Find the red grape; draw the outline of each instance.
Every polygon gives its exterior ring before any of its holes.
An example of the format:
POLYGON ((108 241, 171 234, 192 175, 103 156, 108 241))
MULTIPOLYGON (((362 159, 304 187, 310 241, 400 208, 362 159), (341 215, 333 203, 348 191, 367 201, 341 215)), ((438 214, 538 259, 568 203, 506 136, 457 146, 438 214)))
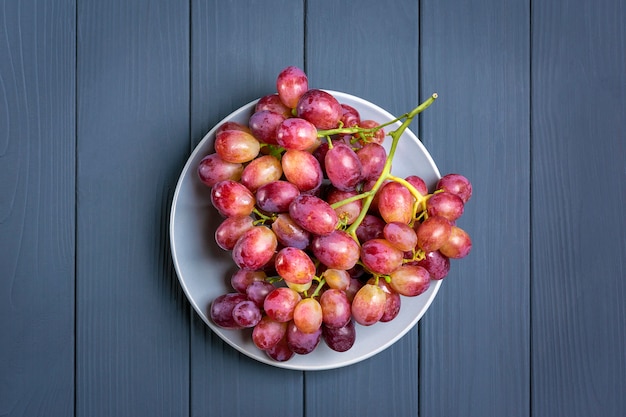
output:
POLYGON ((392 289, 402 295, 411 297, 419 295, 426 291, 429 287, 430 283, 430 276, 428 272, 423 266, 406 264, 391 272, 390 276, 391 280, 389 284, 392 289))
POLYGON ((253 194, 241 183, 231 180, 224 180, 214 185, 211 191, 211 202, 221 215, 225 217, 240 216, 246 216, 251 214, 255 206, 255 199, 253 194))
POLYGON ((312 333, 317 331, 321 328, 323 313, 322 307, 316 299, 312 298, 304 298, 296 306, 294 310, 293 319, 294 324, 302 333, 312 333))
POLYGON ((282 167, 280 161, 275 157, 271 155, 263 155, 248 163, 243 170, 240 181, 244 185, 251 191, 254 192, 262 185, 278 180, 282 177, 282 167))
POLYGON ((255 226, 242 235, 235 245, 231 253, 233 260, 238 267, 244 269, 257 270, 262 268, 273 258, 278 242, 275 234, 267 226, 255 226))
POLYGON ((351 305, 351 312, 354 319, 357 323, 365 326, 369 326, 379 321, 384 313, 386 298, 384 291, 378 285, 366 284, 359 289, 355 295, 351 305))
POLYGON ((325 91, 316 89, 309 89, 299 99, 296 106, 297 116, 306 119, 319 129, 332 129, 337 127, 341 118, 343 112, 340 104, 335 97, 325 91))
POLYGON ((463 203, 465 203, 471 198, 472 192, 472 186, 470 182, 467 178, 462 175, 458 174, 447 174, 442 177, 438 182, 436 188, 449 192, 458 196, 462 199, 463 203))
POLYGON ((315 265, 308 255, 303 250, 292 247, 285 247, 278 252, 275 258, 275 267, 278 274, 287 282, 298 284, 304 284, 310 282, 313 278, 315 274, 315 265))
POLYGON ((293 312, 296 306, 301 299, 300 295, 295 291, 287 287, 277 287, 267 295, 264 302, 264 309, 267 315, 273 320, 281 322, 287 322, 293 319, 293 312))
POLYGON ((398 268, 402 264, 404 255, 403 252, 396 248, 385 239, 377 239, 371 239, 362 244, 361 249, 361 260, 367 269, 376 274, 389 274, 398 268))
POLYGON ((201 181, 206 185, 210 187, 223 180, 232 180, 237 181, 241 178, 244 167, 242 163, 233 163, 222 160, 217 153, 213 153, 204 157, 200 162, 198 166, 198 175, 201 181))
POLYGON ((317 135, 317 129, 313 124, 304 119, 298 118, 288 118, 279 125, 276 132, 276 140, 279 145, 287 149, 307 150, 320 143, 317 135))
POLYGON ((348 270, 354 266, 359 259, 360 253, 360 249, 358 244, 347 232, 340 230, 333 230, 330 234, 321 236, 315 236, 311 243, 311 250, 316 258, 323 264, 332 269, 348 270))
POLYGON ((292 219, 305 230, 317 235, 327 235, 331 233, 335 230, 338 223, 338 218, 336 213, 329 204, 320 198, 312 195, 301 194, 292 201, 289 207, 289 213, 292 219))
POLYGON ((444 191, 444 192, 435 193, 427 200, 427 209, 429 216, 433 216, 437 215, 442 216, 453 222, 460 218, 464 211, 464 204, 462 199, 458 196, 449 192, 444 191))
POLYGON ((303 70, 295 66, 288 66, 279 73, 276 80, 276 87, 278 95, 285 106, 291 108, 295 108, 300 98, 308 89, 308 78, 303 70))
POLYGON ((429 217, 420 224, 417 228, 417 245, 425 252, 430 252, 438 250, 444 243, 448 241, 451 231, 452 226, 449 220, 439 215, 435 215, 429 217))
POLYGON ((356 339, 356 330, 354 322, 355 321, 349 320, 347 324, 340 328, 333 328, 323 325, 322 328, 322 335, 329 348, 338 352, 345 352, 352 348, 356 339))
POLYGON ((268 110, 261 110, 256 112, 250 117, 249 122, 250 131, 254 137, 258 139, 258 141, 268 144, 277 145, 276 136, 276 132, 279 125, 285 120, 285 116, 281 114, 268 110))
POLYGON ((223 161, 234 163, 243 163, 251 161, 259 154, 260 148, 260 142, 251 134, 241 130, 226 130, 216 134, 214 145, 216 152, 223 161))
POLYGON ((297 186, 300 191, 305 192, 316 190, 320 187, 323 179, 323 174, 319 162, 311 153, 302 150, 290 149, 283 154, 281 161, 283 172, 287 180, 297 186))
POLYGON ((444 255, 450 258, 457 259, 463 258, 468 255, 472 247, 472 242, 468 233, 464 230, 457 226, 453 226, 448 241, 438 250, 444 255))
POLYGON ((260 349, 265 350, 270 348, 280 342, 281 339, 285 336, 287 328, 287 322, 279 322, 272 319, 267 315, 262 317, 258 324, 254 328, 252 334, 252 339, 255 345, 260 349))
POLYGON ((326 174, 332 185, 339 190, 346 191, 354 190, 361 179, 362 173, 362 168, 361 161, 355 152, 347 145, 343 143, 338 143, 326 152, 324 163, 326 170, 326 174))

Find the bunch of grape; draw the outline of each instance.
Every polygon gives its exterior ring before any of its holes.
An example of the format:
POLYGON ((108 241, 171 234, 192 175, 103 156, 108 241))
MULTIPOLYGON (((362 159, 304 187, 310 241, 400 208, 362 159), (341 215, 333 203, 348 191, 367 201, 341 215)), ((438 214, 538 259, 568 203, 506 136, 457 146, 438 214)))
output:
POLYGON ((439 180, 434 191, 430 194, 424 181, 416 175, 400 178, 391 174, 391 161, 399 138, 414 117, 433 102, 435 95, 401 118, 382 124, 372 120, 361 120, 359 112, 323 90, 309 88, 307 75, 300 69, 292 66, 281 71, 276 80, 277 92, 259 99, 247 124, 226 121, 216 129, 214 151, 202 159, 198 167, 199 178, 210 188, 212 204, 224 219, 215 232, 216 243, 230 253, 238 269, 231 277, 232 291, 221 295, 212 301, 208 312, 214 324, 229 329, 252 328, 251 336, 255 345, 276 361, 286 361, 296 354, 309 354, 323 340, 333 351, 344 352, 352 347, 356 337, 356 323, 363 326, 393 320, 399 312, 402 296, 414 297, 426 292, 432 280, 441 280, 448 274, 451 259, 464 258, 472 248, 471 238, 456 223, 472 193, 471 183, 461 174, 447 174, 439 180), (400 127, 386 134, 385 127, 403 120, 400 127), (390 137, 392 141, 389 152, 381 144, 390 137))

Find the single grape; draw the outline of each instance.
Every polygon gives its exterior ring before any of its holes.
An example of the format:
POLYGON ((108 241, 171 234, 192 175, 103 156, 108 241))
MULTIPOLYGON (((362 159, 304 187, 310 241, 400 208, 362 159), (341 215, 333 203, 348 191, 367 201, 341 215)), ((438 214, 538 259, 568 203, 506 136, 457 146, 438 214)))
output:
POLYGON ((230 130, 239 130, 247 133, 251 133, 249 127, 241 123, 233 121, 226 121, 218 126, 215 132, 215 136, 216 135, 223 131, 230 130))
POLYGON ((265 299, 268 294, 275 289, 274 285, 267 281, 263 280, 264 281, 254 281, 249 284, 246 288, 245 292, 249 300, 253 301, 255 304, 261 308, 263 307, 265 299))
POLYGON ((373 273, 377 274, 386 275, 397 269, 402 264, 404 255, 403 252, 396 248, 387 240, 378 238, 380 239, 372 239, 363 243, 361 247, 361 260, 365 267, 373 273))
POLYGON ((248 230, 254 226, 254 219, 248 215, 240 215, 225 218, 215 231, 215 241, 221 248, 228 251, 232 250, 240 237, 248 230))
POLYGON ((360 249, 359 245, 347 232, 340 230, 333 230, 329 235, 318 235, 313 238, 310 249, 315 257, 323 264, 329 268, 343 270, 347 270, 351 268, 358 262, 360 255, 360 249))
POLYGON ((273 320, 280 322, 287 322, 293 319, 293 314, 295 307, 301 299, 300 295, 295 291, 287 287, 277 287, 266 296, 263 307, 267 315, 273 320))
POLYGON ((278 95, 285 106, 291 108, 295 108, 300 98, 308 89, 308 78, 303 70, 295 66, 288 66, 279 73, 276 80, 276 87, 278 95))
POLYGON ((279 160, 275 157, 271 155, 262 155, 249 162, 245 167, 241 175, 240 182, 247 187, 250 191, 254 192, 261 186, 274 181, 279 180, 282 176, 282 166, 279 160))
POLYGON ((374 180, 378 179, 382 172, 387 158, 387 153, 384 147, 377 143, 372 142, 364 145, 360 149, 356 151, 356 153, 362 165, 362 177, 366 180, 374 180))
POLYGON ((396 222, 392 222, 385 225, 383 231, 383 237, 398 249, 404 252, 414 249, 418 241, 417 235, 414 229, 405 223, 396 222))
POLYGON ((353 320, 349 320, 345 326, 338 328, 333 328, 323 325, 322 328, 322 335, 328 347, 333 350, 339 352, 345 352, 352 348, 356 339, 356 327, 353 320))
POLYGON ((453 222, 460 218, 464 211, 464 204, 462 199, 458 196, 449 192, 443 191, 432 195, 427 202, 427 209, 429 216, 433 216, 437 215, 442 216, 453 222))
POLYGON ((357 185, 360 181, 362 177, 362 166, 361 161, 355 152, 347 145, 342 143, 338 143, 326 152, 325 159, 326 174, 332 185, 339 190, 346 191, 354 190, 357 185))
POLYGON ((254 282, 263 281, 267 278, 267 274, 263 271, 256 271, 243 269, 239 269, 231 276, 230 283, 233 289, 240 293, 246 293, 248 286, 254 282))
MULTIPOLYGON (((358 217, 362 209, 363 205, 362 199, 358 199, 334 208, 341 223, 348 225, 352 224, 358 217)), ((332 205, 336 203, 358 195, 359 194, 356 190, 346 191, 342 191, 331 186, 326 195, 325 201, 332 205)))
POLYGON ((361 224, 357 227, 356 232, 357 237, 361 243, 365 242, 372 239, 383 238, 384 236, 384 228, 386 224, 381 218, 375 215, 371 214, 365 215, 361 224))
POLYGON ((241 130, 226 130, 216 134, 214 145, 215 151, 223 161, 234 163, 245 163, 254 159, 260 153, 260 142, 251 134, 241 130))
POLYGON ((390 287, 397 292, 402 295, 411 297, 419 295, 426 291, 429 287, 430 283, 430 276, 428 272, 424 267, 417 265, 403 265, 389 274, 391 279, 389 283, 390 287))
POLYGON ((439 250, 441 253, 449 258, 456 259, 460 259, 466 257, 470 253, 472 246, 472 242, 468 233, 464 230, 457 226, 452 226, 450 236, 447 242, 443 244, 439 250))
POLYGON ((424 252, 430 252, 438 250, 449 239, 452 226, 449 220, 442 216, 435 215, 429 217, 420 224, 416 224, 417 244, 424 252))
POLYGON ((322 273, 322 277, 324 278, 327 285, 332 289, 347 290, 351 283, 351 277, 348 271, 339 269, 328 268, 322 273))
POLYGON ((382 288, 377 285, 369 284, 365 284, 356 293, 352 302, 351 307, 352 316, 356 322, 364 326, 369 326, 379 321, 384 313, 385 304, 386 300, 386 296, 382 288))
POLYGON ((399 222, 407 224, 413 219, 413 207, 415 199, 404 185, 396 182, 388 182, 382 186, 378 194, 377 208, 382 218, 388 223, 395 222, 399 222))
POLYGON ((301 355, 308 354, 315 350, 321 340, 321 334, 322 332, 321 327, 311 333, 307 333, 300 331, 293 321, 290 321, 287 326, 287 343, 290 349, 294 352, 301 355))
POLYGON ((323 311, 319 301, 313 298, 304 298, 295 307, 293 315, 293 323, 302 333, 312 333, 318 331, 321 327, 323 316, 323 311))
POLYGON ((428 188, 424 180, 420 177, 416 175, 410 175, 405 178, 405 180, 413 186, 422 196, 426 196, 428 193, 428 188))
POLYGON ((458 174, 447 174, 442 177, 438 182, 436 188, 442 190, 449 192, 458 196, 462 199, 463 203, 467 203, 467 201, 471 198, 472 192, 472 185, 468 179, 462 175, 458 174))
POLYGON ((305 151, 319 144, 319 140, 317 136, 317 129, 313 124, 302 118, 288 118, 279 125, 276 132, 276 140, 278 144, 286 149, 295 149, 305 151))
POLYGON ((242 216, 247 216, 251 214, 255 205, 255 198, 251 191, 246 188, 243 184, 232 180, 224 180, 214 185, 211 190, 211 202, 221 215, 225 217, 242 216))
POLYGON ((327 235, 333 232, 336 228, 338 224, 338 218, 336 213, 329 204, 320 198, 312 195, 301 194, 292 201, 289 207, 289 213, 292 219, 300 226, 304 229, 316 235, 327 235))
POLYGON ((351 305, 345 292, 345 291, 331 288, 324 291, 320 297, 319 303, 321 307, 323 322, 326 326, 335 328, 345 326, 351 318, 351 305))
POLYGON ((246 294, 236 293, 226 293, 215 298, 210 305, 209 314, 212 321, 217 325, 223 328, 230 329, 242 328, 234 319, 232 313, 235 306, 239 303, 247 300, 246 294))
POLYGON ((379 322, 388 322, 394 319, 399 314, 401 306, 401 299, 400 294, 395 291, 384 279, 378 279, 377 285, 381 287, 385 294, 386 298, 384 312, 379 322))
POLYGON ((242 175, 243 169, 244 169, 243 164, 227 162, 222 160, 217 153, 211 153, 203 158, 198 165, 198 175, 201 181, 206 185, 210 187, 214 186, 217 183, 226 180, 230 180, 239 181, 242 175))
POLYGON ((450 262, 449 258, 443 255, 438 251, 435 251, 426 253, 424 258, 416 263, 427 269, 429 273, 432 280, 440 280, 444 278, 448 275, 450 268, 450 262))
POLYGON ((341 104, 342 112, 341 120, 343 127, 352 127, 357 126, 361 123, 359 111, 353 107, 349 105, 343 103, 341 104))
POLYGON ((232 312, 234 322, 238 324, 241 328, 248 328, 256 326, 262 317, 262 313, 257 304, 250 300, 240 301, 233 309, 232 312))
POLYGON ((273 145, 277 145, 276 136, 276 132, 279 125, 285 120, 285 116, 281 114, 268 110, 261 110, 252 114, 249 120, 249 125, 252 135, 260 142, 273 145))
MULTIPOLYGON (((361 143, 365 144, 368 143, 372 143, 383 144, 385 137, 385 133, 384 128, 379 128, 381 129, 376 130, 373 135, 369 136, 365 136, 360 134, 356 134, 355 136, 360 139, 361 143)), ((381 125, 378 122, 370 119, 365 120, 361 120, 360 127, 367 129, 373 129, 381 125)))
POLYGON ((283 155, 281 161, 283 172, 287 180, 297 186, 300 191, 305 192, 309 192, 319 188, 323 179, 323 173, 320 165, 317 159, 309 152, 295 149, 288 149, 283 155))
POLYGON ((272 359, 279 362, 283 362, 287 361, 293 357, 294 353, 289 346, 285 335, 279 342, 265 350, 266 354, 272 359))
POLYGON ((300 194, 299 189, 293 184, 287 181, 281 180, 277 180, 261 186, 256 192, 256 203, 261 210, 270 213, 283 213, 288 212, 290 203, 300 194))
POLYGON ((262 96, 257 102, 254 109, 255 112, 266 110, 279 114, 286 118, 290 117, 292 116, 291 109, 284 104, 277 93, 262 96))
POLYGON ((319 129, 332 129, 337 127, 341 118, 343 112, 340 104, 337 99, 327 92, 317 89, 309 89, 299 99, 296 106, 297 116, 306 119, 319 129))
POLYGON ((298 284, 305 284, 311 281, 315 275, 316 270, 315 265, 307 253, 300 249, 292 247, 285 247, 278 252, 275 258, 275 268, 278 274, 287 282, 298 284))
POLYGON ((252 228, 244 233, 236 243, 231 253, 233 260, 238 267, 242 269, 258 270, 263 268, 273 257, 278 244, 276 236, 270 228, 260 225, 252 228))
POLYGON ((311 240, 310 233, 301 227, 290 217, 288 213, 279 213, 276 217, 271 226, 272 229, 276 235, 279 242, 284 246, 295 247, 299 249, 303 249, 307 248, 311 240))
POLYGON ((252 338, 253 342, 259 349, 264 350, 270 349, 271 347, 276 345, 286 335, 287 327, 287 322, 280 322, 273 320, 267 315, 262 317, 258 324, 254 328, 252 332, 252 338))
POLYGON ((363 283, 359 279, 355 277, 351 277, 349 286, 345 291, 347 297, 351 304, 354 299, 354 297, 363 285, 363 283))

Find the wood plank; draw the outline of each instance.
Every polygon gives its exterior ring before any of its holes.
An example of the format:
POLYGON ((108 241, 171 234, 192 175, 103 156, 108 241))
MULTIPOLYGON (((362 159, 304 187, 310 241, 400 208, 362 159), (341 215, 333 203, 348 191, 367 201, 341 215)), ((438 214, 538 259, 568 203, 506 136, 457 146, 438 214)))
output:
MULTIPOLYGON (((191 146, 195 146, 210 129, 229 113, 259 97, 275 92, 275 80, 280 70, 289 65, 303 65, 303 28, 304 22, 302 2, 280 0, 247 2, 244 8, 240 2, 223 2, 196 0, 192 2, 191 109, 191 146)), ((303 387, 303 373, 269 366, 249 358, 228 345, 212 332, 194 311, 191 316, 191 416, 219 416, 284 415, 295 416, 302 415, 303 387)))
POLYGON ((474 194, 458 224, 473 237, 473 252, 466 258, 452 263, 452 269, 421 328, 420 416, 528 416, 530 403, 529 320, 530 263, 529 210, 530 167, 529 162, 529 55, 529 2, 491 0, 472 2, 449 0, 422 3, 421 60, 421 90, 425 98, 433 91, 439 92, 439 100, 423 115, 421 136, 443 173, 460 172, 473 182, 474 194))
MULTIPOLYGON (((388 3, 373 1, 363 1, 356 4, 346 1, 307 1, 306 70, 312 87, 343 91, 363 98, 379 105, 393 114, 403 114, 418 105, 418 46, 419 26, 418 3, 414 1, 396 1, 391 9, 388 3)), ((394 345, 365 361, 339 369, 306 373, 306 415, 320 415, 397 416, 418 415, 418 332, 416 326, 394 345)))
POLYGON ((74 408, 74 283, 75 229, 74 225, 75 85, 75 1, 59 1, 52 4, 34 1, 4 2, 0 10, 0 165, 0 330, 2 341, 0 345, 0 415, 26 416, 72 415, 74 408))
POLYGON ((533 6, 532 69, 533 170, 532 209, 533 254, 532 413, 537 416, 622 416, 626 407, 626 328, 624 324, 626 317, 626 247, 624 207, 626 203, 626 58, 625 3, 619 0, 604 0, 592 3, 559 1, 547 3, 539 2, 533 6))
POLYGON ((189 3, 185 1, 85 1, 78 3, 78 114, 77 289, 76 414, 87 416, 148 415, 152 416, 187 415, 189 411, 189 310, 174 274, 168 242, 169 207, 178 175, 188 152, 189 122, 189 3))

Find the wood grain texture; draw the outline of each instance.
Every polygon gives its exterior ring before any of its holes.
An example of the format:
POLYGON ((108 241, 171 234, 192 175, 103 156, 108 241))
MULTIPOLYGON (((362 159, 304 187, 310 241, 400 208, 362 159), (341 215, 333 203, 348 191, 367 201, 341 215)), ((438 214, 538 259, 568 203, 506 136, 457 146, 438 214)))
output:
MULTIPOLYGON (((307 1, 306 68, 310 85, 316 88, 327 88, 356 95, 379 105, 393 114, 402 114, 418 105, 418 46, 419 24, 418 5, 416 1, 396 1, 391 9, 388 3, 373 1, 359 2, 357 7, 350 1, 307 1)), ((306 415, 410 416, 418 413, 418 364, 419 360, 417 328, 414 328, 395 344, 386 350, 365 361, 347 367, 329 371, 306 373, 306 415)))
POLYGON ((78 3, 78 109, 77 290, 76 414, 83 416, 168 416, 189 414, 189 310, 174 274, 168 242, 169 206, 177 178, 188 151, 189 122, 189 4, 185 1, 85 1, 78 3))
MULTIPOLYGON (((241 2, 235 1, 212 1, 196 0, 192 2, 191 107, 191 143, 194 147, 210 129, 231 112, 253 100, 276 91, 276 77, 281 69, 289 65, 303 65, 303 30, 304 26, 303 3, 283 0, 241 2)), ((300 416, 303 412, 303 373, 277 368, 262 364, 239 353, 214 334, 194 312, 191 316, 191 416, 206 416, 245 417, 253 415, 300 416)))
POLYGON ((74 230, 75 78, 75 16, 74 1, 59 1, 52 4, 34 1, 2 2, 0 10, 0 152, 0 416, 33 416, 72 415, 74 407, 74 230))
POLYGON ((469 257, 452 263, 452 268, 430 310, 421 324, 420 416, 528 416, 530 400, 530 319, 529 301, 530 281, 530 194, 529 70, 530 46, 529 2, 515 1, 482 1, 479 8, 474 2, 449 0, 421 3, 421 90, 425 97, 435 90, 440 94, 437 102, 422 115, 421 137, 443 173, 458 172, 472 180, 474 192, 458 225, 469 232, 474 241, 469 257))
POLYGON ((533 222, 533 291, 532 380, 533 416, 623 416, 626 409, 626 279, 626 220, 624 214, 626 199, 626 32, 625 26, 626 4, 618 0, 603 0, 590 4, 579 2, 573 7, 564 2, 536 4, 533 8, 532 66, 533 140, 532 204, 533 222))

